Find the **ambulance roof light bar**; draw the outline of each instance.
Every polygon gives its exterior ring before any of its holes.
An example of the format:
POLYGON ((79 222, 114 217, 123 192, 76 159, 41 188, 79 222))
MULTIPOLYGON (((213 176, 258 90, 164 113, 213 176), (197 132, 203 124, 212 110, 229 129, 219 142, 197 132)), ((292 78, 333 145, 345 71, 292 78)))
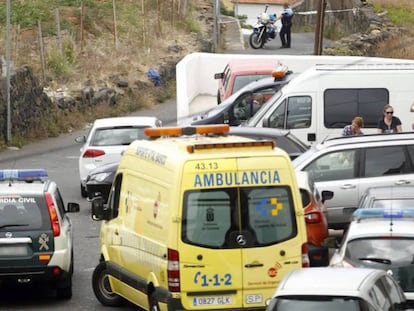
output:
POLYGON ((144 132, 147 137, 154 138, 158 138, 164 136, 173 136, 194 135, 223 134, 229 133, 230 128, 228 124, 216 124, 214 125, 199 126, 181 127, 170 127, 148 128, 144 128, 144 132))

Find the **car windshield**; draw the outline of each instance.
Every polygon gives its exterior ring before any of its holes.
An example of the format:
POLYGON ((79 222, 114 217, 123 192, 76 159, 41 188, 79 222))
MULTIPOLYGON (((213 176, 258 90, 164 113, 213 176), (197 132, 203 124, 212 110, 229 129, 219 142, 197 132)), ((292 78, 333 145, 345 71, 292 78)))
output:
POLYGON ((265 310, 270 311, 300 311, 307 310, 330 311, 354 311, 365 310, 365 308, 362 308, 362 302, 360 298, 354 297, 330 296, 293 296, 291 297, 285 297, 274 299, 273 303, 265 310))
POLYGON ((133 141, 139 139, 147 139, 144 133, 144 129, 148 126, 142 127, 134 127, 131 126, 127 127, 121 127, 101 128, 97 128, 91 140, 91 146, 101 146, 124 145, 129 145, 133 141))
POLYGON ((246 75, 244 75, 236 76, 233 88, 232 93, 234 93, 241 89, 241 88, 254 81, 260 80, 264 78, 268 78, 270 75, 270 73, 266 73, 266 74, 246 75))
POLYGON ((283 94, 279 91, 278 90, 271 98, 267 100, 255 114, 246 124, 246 126, 250 126, 254 127, 258 125, 259 125, 265 114, 272 106, 278 99, 283 94))

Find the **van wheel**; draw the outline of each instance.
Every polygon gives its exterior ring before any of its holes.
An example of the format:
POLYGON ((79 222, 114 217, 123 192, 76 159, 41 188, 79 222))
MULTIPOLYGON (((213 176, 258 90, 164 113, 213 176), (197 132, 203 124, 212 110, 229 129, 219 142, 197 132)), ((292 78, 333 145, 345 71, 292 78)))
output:
POLYGON ((149 299, 149 311, 160 311, 160 306, 159 308, 158 300, 156 296, 154 291, 150 294, 149 299))
POLYGON ((106 306, 117 307, 123 305, 123 298, 113 292, 111 288, 105 262, 100 262, 95 269, 93 273, 92 280, 92 285, 94 293, 96 297, 100 303, 106 306))

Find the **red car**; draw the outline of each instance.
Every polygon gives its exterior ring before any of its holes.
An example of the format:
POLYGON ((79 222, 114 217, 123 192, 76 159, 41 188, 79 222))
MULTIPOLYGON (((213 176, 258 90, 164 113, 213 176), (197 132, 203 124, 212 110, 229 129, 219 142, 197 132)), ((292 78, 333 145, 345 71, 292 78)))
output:
POLYGON ((332 191, 322 191, 322 196, 314 186, 313 182, 309 177, 307 173, 301 172, 296 172, 297 180, 300 189, 303 207, 304 207, 306 227, 308 240, 308 253, 311 267, 320 266, 327 266, 329 263, 329 251, 327 245, 330 240, 329 236, 328 223, 326 217, 326 208, 324 204, 325 201, 330 199, 334 196, 332 191))
POLYGON ((244 60, 235 60, 228 63, 222 72, 214 74, 214 78, 219 80, 219 84, 217 96, 218 104, 249 83, 264 78, 270 77, 274 69, 282 65, 279 61, 260 59, 246 59, 244 60))

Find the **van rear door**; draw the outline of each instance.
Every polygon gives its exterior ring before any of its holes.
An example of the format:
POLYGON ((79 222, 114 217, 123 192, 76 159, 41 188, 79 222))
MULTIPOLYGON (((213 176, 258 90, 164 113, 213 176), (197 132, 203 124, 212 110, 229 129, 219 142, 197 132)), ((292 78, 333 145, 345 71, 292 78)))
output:
MULTIPOLYGON (((297 223, 291 188, 292 179, 283 161, 274 157, 248 157, 239 159, 223 159, 218 162, 217 171, 209 170, 205 173, 187 174, 193 189, 185 191, 183 199, 181 238, 178 245, 180 260, 180 281, 183 306, 187 309, 203 309, 207 310, 231 308, 264 307, 266 299, 270 298, 281 279, 290 269, 302 267, 302 244, 306 242, 306 234, 304 230, 304 221, 297 223), (226 169, 218 171, 222 167, 226 169)), ((196 165, 187 163, 187 167, 196 165)))

